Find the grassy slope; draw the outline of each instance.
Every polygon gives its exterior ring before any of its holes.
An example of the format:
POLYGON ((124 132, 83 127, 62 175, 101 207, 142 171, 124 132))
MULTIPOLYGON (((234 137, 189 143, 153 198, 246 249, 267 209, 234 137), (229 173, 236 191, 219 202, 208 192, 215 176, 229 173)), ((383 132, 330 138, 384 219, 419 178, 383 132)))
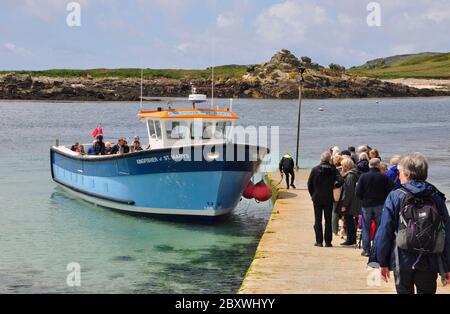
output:
POLYGON ((364 65, 359 67, 355 67, 349 70, 352 73, 359 75, 383 79, 406 78, 450 78, 450 53, 420 53, 422 54, 396 56, 388 58, 378 59, 370 61, 364 65))
MULTIPOLYGON (((126 68, 122 69, 99 69, 79 70, 57 69, 38 71, 0 71, 0 74, 4 74, 12 72, 20 74, 29 74, 33 76, 60 77, 68 78, 85 77, 89 75, 94 78, 105 78, 109 77, 122 78, 140 78, 141 74, 141 69, 135 68, 126 68)), ((211 69, 199 70, 164 69, 144 69, 144 77, 149 78, 171 78, 175 79, 190 78, 202 78, 207 79, 211 77, 211 69)), ((240 77, 246 73, 246 66, 232 65, 223 66, 215 67, 215 76, 221 78, 229 78, 240 77)))

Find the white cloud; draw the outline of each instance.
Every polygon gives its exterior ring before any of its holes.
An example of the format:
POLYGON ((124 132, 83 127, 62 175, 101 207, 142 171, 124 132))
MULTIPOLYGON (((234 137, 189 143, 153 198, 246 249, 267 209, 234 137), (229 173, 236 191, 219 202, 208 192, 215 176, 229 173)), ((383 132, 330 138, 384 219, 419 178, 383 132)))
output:
POLYGON ((27 57, 32 55, 32 53, 26 49, 21 47, 19 47, 14 44, 10 42, 3 44, 3 48, 15 55, 21 56, 23 57, 27 57))
POLYGON ((345 14, 340 13, 337 17, 338 21, 341 25, 352 25, 354 23, 356 19, 353 17, 345 14))
POLYGON ((269 8, 261 13, 257 19, 256 25, 257 27, 257 32, 263 39, 271 41, 291 41, 303 37, 309 28, 322 24, 326 21, 326 14, 323 8, 315 4, 297 0, 287 0, 285 2, 273 5, 269 8))
POLYGON ((225 28, 233 26, 235 23, 235 17, 230 14, 222 14, 217 17, 216 23, 219 28, 225 28))
POLYGON ((187 42, 183 43, 178 44, 176 47, 175 47, 177 51, 182 52, 184 52, 192 46, 192 44, 187 42))
POLYGON ((431 9, 425 14, 425 18, 426 18, 437 23, 440 23, 447 20, 450 20, 450 9, 444 9, 434 8, 436 9, 431 9))

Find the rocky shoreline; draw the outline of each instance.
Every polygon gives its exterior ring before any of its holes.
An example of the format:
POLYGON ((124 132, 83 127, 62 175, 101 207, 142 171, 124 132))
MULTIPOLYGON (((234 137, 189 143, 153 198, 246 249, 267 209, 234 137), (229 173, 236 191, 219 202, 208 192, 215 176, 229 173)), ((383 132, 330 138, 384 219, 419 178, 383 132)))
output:
MULTIPOLYGON (((79 101, 138 101, 140 96, 140 79, 129 78, 125 79, 113 78, 106 79, 33 77, 26 75, 7 74, 0 77, 0 99, 21 100, 56 100, 79 101)), ((305 80, 303 96, 308 99, 339 98, 394 97, 411 97, 450 96, 450 91, 412 88, 406 85, 380 81, 380 80, 353 77, 332 79, 328 77, 307 77, 305 80)), ((222 98, 248 98, 271 99, 294 99, 298 97, 298 83, 294 81, 261 82, 257 80, 235 79, 228 79, 215 81, 215 97, 222 98)), ((144 95, 159 97, 186 97, 191 89, 191 84, 197 87, 197 91, 209 95, 211 91, 211 80, 180 80, 160 78, 143 80, 144 95)))
MULTIPOLYGON (((308 99, 341 98, 418 97, 441 96, 450 96, 450 90, 440 90, 425 88, 417 88, 403 84, 389 82, 347 74, 343 71, 334 71, 321 67, 317 64, 300 61, 287 50, 282 50, 273 56, 270 61, 261 65, 249 67, 247 74, 239 78, 219 78, 215 80, 215 97, 222 98, 292 99, 298 98, 299 77, 298 72, 299 65, 306 67, 303 96, 308 99)), ((65 78, 57 78, 34 76, 23 74, 9 73, 0 76, 0 99, 23 100, 80 101, 139 101, 141 78, 97 78, 87 77, 65 78)), ((143 95, 155 97, 187 97, 191 90, 191 86, 195 86, 198 92, 211 95, 211 80, 195 78, 176 79, 160 78, 143 78, 143 95)))

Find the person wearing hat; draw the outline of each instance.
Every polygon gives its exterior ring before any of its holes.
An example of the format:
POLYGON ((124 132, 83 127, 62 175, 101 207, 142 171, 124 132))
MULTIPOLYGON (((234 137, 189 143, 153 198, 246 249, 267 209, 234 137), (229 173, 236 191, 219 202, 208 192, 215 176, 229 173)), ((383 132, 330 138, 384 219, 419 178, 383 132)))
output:
POLYGON ((286 184, 288 190, 291 187, 295 189, 296 187, 294 184, 295 178, 294 165, 294 161, 292 157, 289 153, 286 153, 280 161, 279 165, 279 169, 282 177, 283 177, 283 173, 286 177, 286 184), (289 181, 290 176, 291 180, 289 181))
POLYGON ((106 151, 105 146, 103 139, 103 135, 97 135, 96 140, 96 141, 93 146, 94 154, 95 155, 106 155, 106 151))

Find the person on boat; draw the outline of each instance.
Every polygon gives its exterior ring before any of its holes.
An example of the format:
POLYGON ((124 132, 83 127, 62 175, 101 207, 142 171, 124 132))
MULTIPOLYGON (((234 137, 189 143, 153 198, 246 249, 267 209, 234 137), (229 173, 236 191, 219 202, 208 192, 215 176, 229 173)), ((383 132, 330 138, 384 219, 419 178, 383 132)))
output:
POLYGON ((93 141, 92 146, 89 147, 88 151, 88 155, 95 155, 95 152, 94 147, 96 143, 96 141, 93 141))
POLYGON ((134 141, 132 146, 134 151, 141 151, 144 149, 141 146, 140 142, 138 141, 140 140, 136 140, 134 141))
POLYGON ((77 142, 75 144, 71 146, 71 151, 77 152, 76 151, 79 147, 80 144, 77 142))
POLYGON ((120 138, 118 141, 118 143, 112 147, 111 151, 111 155, 120 154, 125 154, 129 153, 130 150, 125 139, 126 138, 120 138))
POLYGON ((359 200, 356 196, 356 186, 359 178, 359 174, 351 158, 344 158, 341 163, 342 167, 342 175, 344 179, 343 193, 341 199, 339 206, 341 214, 344 216, 344 220, 346 228, 347 237, 345 242, 341 243, 342 246, 351 246, 356 244, 356 233, 357 233, 355 217, 359 216, 361 209, 361 205, 359 200))
POLYGON ((392 189, 393 185, 387 176, 380 172, 380 160, 377 158, 372 158, 369 163, 370 171, 361 175, 356 188, 356 195, 362 202, 363 229, 362 236, 363 251, 361 255, 366 257, 370 256, 371 244, 370 229, 371 231, 372 219, 375 223, 375 233, 380 224, 381 219, 381 215, 385 201, 392 189))
POLYGON ((94 155, 106 155, 106 149, 105 144, 103 140, 103 135, 98 135, 95 142, 93 147, 94 151, 94 155))
POLYGON ((112 150, 111 146, 111 142, 106 142, 105 145, 105 151, 106 155, 110 155, 111 153, 111 148, 112 150))
POLYGON ((344 180, 335 166, 331 164, 331 154, 329 151, 325 151, 320 158, 320 164, 312 169, 307 184, 309 193, 313 201, 315 220, 314 228, 316 240, 315 246, 319 247, 323 247, 323 242, 325 239, 325 247, 332 247, 332 240, 333 236, 332 231, 332 214, 334 198, 333 192, 333 188, 342 186, 344 180), (322 221, 323 215, 325 219, 325 231, 323 234, 322 221))
POLYGON ((397 155, 390 160, 391 167, 387 172, 386 174, 391 180, 394 184, 395 188, 399 188, 401 185, 398 167, 399 159, 400 161, 401 156, 397 155))
POLYGON ((279 168, 282 178, 284 174, 285 176, 287 189, 291 189, 289 188, 291 187, 295 189, 296 187, 294 184, 295 179, 295 175, 294 168, 295 167, 293 158, 292 157, 289 153, 286 153, 282 158, 279 164, 279 168))
POLYGON ((367 153, 364 152, 359 155, 359 160, 357 163, 357 168, 360 174, 365 173, 369 171, 369 159, 367 153))
POLYGON ((414 294, 415 287, 418 294, 435 294, 437 289, 437 276, 440 272, 444 286, 450 282, 450 218, 446 203, 445 195, 427 181, 428 175, 428 162, 425 156, 419 153, 414 153, 409 155, 402 157, 398 163, 399 174, 402 187, 390 193, 384 205, 380 227, 374 239, 374 251, 369 260, 369 266, 373 265, 381 268, 381 278, 387 282, 390 278, 390 271, 394 271, 396 289, 398 294, 414 294), (419 217, 422 228, 426 228, 426 234, 418 228, 405 228, 405 225, 417 225, 419 217), (418 253, 424 248, 424 243, 428 250, 434 252, 428 254, 418 253), (411 214, 418 211, 426 214, 418 216, 411 214), (405 239, 416 239, 420 241, 409 241, 405 239), (404 236, 399 236, 401 229, 404 236), (434 214, 427 215, 427 211, 434 214), (434 219, 438 218, 439 223, 434 219))
POLYGON ((76 152, 82 155, 86 155, 85 154, 84 146, 80 144, 79 143, 75 150, 75 152, 76 152))

